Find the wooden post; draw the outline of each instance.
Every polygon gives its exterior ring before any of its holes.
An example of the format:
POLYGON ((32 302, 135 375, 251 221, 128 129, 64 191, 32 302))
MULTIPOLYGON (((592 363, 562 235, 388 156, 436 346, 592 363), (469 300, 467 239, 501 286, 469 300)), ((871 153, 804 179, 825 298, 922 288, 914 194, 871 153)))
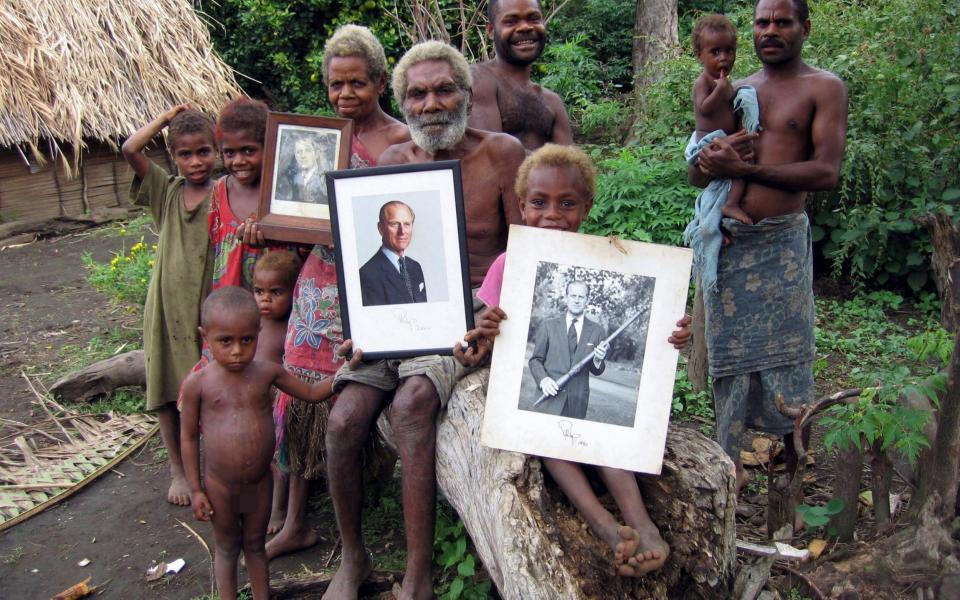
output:
POLYGON ((840 513, 833 518, 839 540, 843 542, 849 542, 853 540, 853 535, 858 516, 858 506, 860 486, 862 471, 862 453, 859 446, 850 445, 838 449, 836 453, 835 474, 832 486, 834 495, 843 501, 843 507, 840 513))
POLYGON ((695 293, 691 326, 691 348, 687 368, 688 377, 695 391, 699 392, 708 391, 708 352, 705 337, 705 312, 702 286, 699 277, 697 277, 695 289, 695 293))

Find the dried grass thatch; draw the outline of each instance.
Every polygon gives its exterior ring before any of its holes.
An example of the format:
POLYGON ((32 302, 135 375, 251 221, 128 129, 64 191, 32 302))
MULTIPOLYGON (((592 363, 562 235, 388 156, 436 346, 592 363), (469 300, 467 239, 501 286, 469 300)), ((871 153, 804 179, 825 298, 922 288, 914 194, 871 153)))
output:
POLYGON ((158 430, 157 419, 151 414, 118 415, 111 413, 96 415, 83 415, 67 410, 46 394, 37 391, 30 379, 24 376, 36 396, 37 402, 48 418, 32 425, 0 417, 0 531, 36 514, 71 495, 111 468, 152 436, 158 430))
POLYGON ((114 143, 174 104, 187 102, 214 114, 226 101, 240 93, 231 69, 214 53, 208 31, 196 14, 190 0, 5 0, 0 5, 0 83, 0 146, 27 145, 38 160, 42 141, 50 154, 57 155, 62 145, 73 149, 73 165, 77 165, 85 137, 114 143))

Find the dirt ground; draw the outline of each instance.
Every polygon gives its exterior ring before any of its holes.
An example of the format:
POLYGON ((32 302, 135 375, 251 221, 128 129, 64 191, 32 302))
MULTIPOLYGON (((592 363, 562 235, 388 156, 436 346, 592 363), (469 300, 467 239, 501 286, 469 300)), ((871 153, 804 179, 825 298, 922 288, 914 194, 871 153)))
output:
MULTIPOLYGON (((164 457, 156 451, 158 444, 156 437, 114 469, 67 500, 0 534, 0 598, 46 599, 89 576, 93 585, 104 585, 98 598, 111 599, 153 598, 183 600, 204 596, 211 591, 210 559, 199 541, 180 523, 191 526, 213 547, 211 525, 194 521, 191 510, 168 504, 165 499, 167 480, 164 457), (144 571, 157 561, 171 561, 182 557, 187 564, 180 573, 150 584, 145 581, 144 571), (88 567, 78 567, 78 561, 90 559, 88 567)), ((81 256, 88 251, 98 261, 108 260, 125 242, 127 247, 140 238, 107 236, 93 232, 0 250, 0 416, 29 422, 39 410, 20 372, 36 370, 34 366, 56 364, 66 344, 83 344, 95 336, 104 335, 121 323, 130 326, 123 313, 86 285, 81 256)), ((331 553, 337 535, 328 511, 313 511, 313 524, 322 538, 318 547, 271 562, 271 578, 276 580, 287 574, 321 571, 331 553)), ((41 378, 48 386, 52 381, 51 374, 41 378)))

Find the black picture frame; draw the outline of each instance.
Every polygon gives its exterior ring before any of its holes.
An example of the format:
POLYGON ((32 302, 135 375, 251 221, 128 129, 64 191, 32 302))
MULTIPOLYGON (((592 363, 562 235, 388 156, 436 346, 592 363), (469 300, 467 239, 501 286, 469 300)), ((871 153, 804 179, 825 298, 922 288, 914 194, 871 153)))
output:
POLYGON ((349 168, 352 131, 352 120, 333 117, 322 117, 289 113, 270 112, 267 119, 261 187, 257 218, 260 228, 267 239, 301 243, 330 244, 332 240, 324 173, 329 170, 349 168), (298 164, 302 145, 316 165, 308 177, 303 174, 303 165, 298 164))
POLYGON ((474 317, 461 178, 460 160, 326 172, 326 177, 336 261, 343 334, 364 352, 365 359, 406 358, 425 355, 452 355, 453 344, 474 326, 474 317), (386 210, 388 217, 411 221, 412 230, 405 238, 401 235, 390 242, 384 240, 378 223, 381 209, 386 210), (403 249, 406 280, 383 248, 391 243, 403 249))

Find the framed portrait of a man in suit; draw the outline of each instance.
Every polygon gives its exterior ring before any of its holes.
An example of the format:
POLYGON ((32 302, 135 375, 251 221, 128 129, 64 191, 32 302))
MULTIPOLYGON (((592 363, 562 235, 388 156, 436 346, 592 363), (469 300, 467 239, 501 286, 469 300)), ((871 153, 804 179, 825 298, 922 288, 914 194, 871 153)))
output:
POLYGON ((473 326, 473 313, 466 248, 459 161, 444 161, 417 165, 404 165, 329 172, 327 178, 340 289, 341 316, 345 335, 370 358, 406 357, 429 354, 451 354, 454 342, 473 326))
POLYGON ((258 220, 265 236, 270 239, 308 243, 330 243, 332 239, 325 173, 331 170, 348 168, 353 121, 346 119, 271 112, 267 120, 258 220))
POLYGON ((692 256, 688 249, 624 241, 613 244, 608 238, 515 226, 510 229, 500 306, 507 315, 494 347, 481 442, 490 447, 648 473, 659 473, 672 400, 678 353, 667 341, 676 321, 684 314, 692 256))

